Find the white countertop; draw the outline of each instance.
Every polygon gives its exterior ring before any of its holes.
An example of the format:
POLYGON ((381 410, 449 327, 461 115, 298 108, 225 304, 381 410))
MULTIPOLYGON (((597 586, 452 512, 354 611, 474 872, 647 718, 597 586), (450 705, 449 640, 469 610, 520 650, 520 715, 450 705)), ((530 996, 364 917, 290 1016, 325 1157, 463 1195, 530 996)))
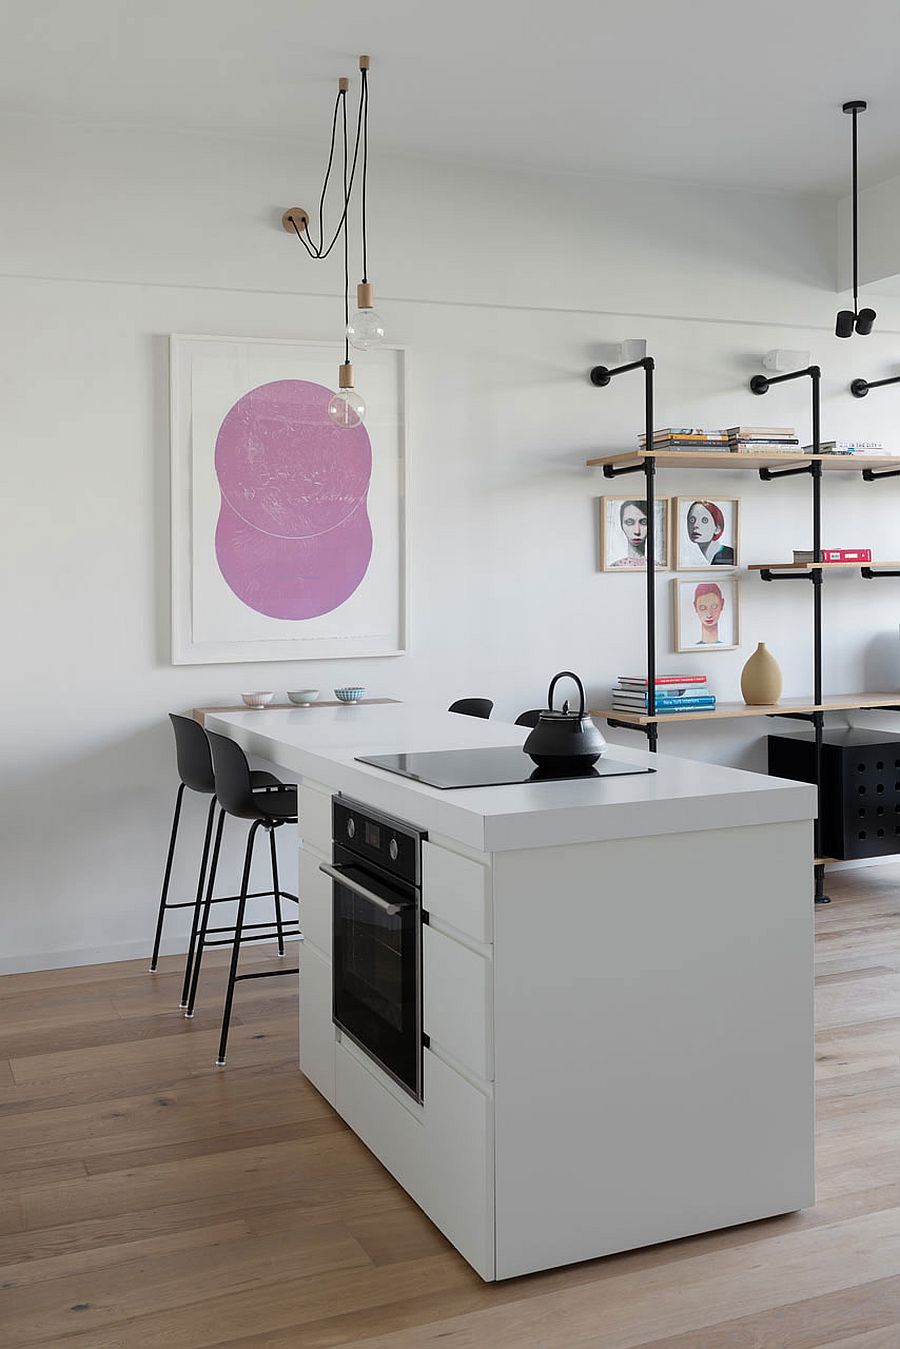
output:
POLYGON ((489 852, 812 819, 816 811, 816 790, 810 785, 610 744, 608 758, 656 768, 656 773, 634 776, 439 790, 355 761, 355 755, 521 745, 529 730, 504 722, 474 718, 405 703, 387 705, 283 709, 207 715, 206 727, 235 739, 249 754, 261 756, 295 775, 328 786, 425 829, 484 852, 489 852))

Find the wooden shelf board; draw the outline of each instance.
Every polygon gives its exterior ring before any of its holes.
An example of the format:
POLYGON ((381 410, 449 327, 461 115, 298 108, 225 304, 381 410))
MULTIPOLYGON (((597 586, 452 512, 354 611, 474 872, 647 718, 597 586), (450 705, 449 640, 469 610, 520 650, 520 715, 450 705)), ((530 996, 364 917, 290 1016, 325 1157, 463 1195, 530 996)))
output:
POLYGON ((900 468, 900 456, 849 455, 788 453, 762 454, 724 451, 680 450, 628 450, 587 459, 588 467, 602 467, 606 465, 629 467, 640 465, 645 457, 654 457, 658 467, 691 468, 709 468, 734 471, 749 470, 755 471, 762 467, 779 468, 801 467, 817 460, 822 463, 823 470, 859 472, 866 468, 883 469, 900 468))
POLYGON ((900 707, 900 690, 889 693, 870 693, 829 696, 821 704, 800 698, 786 698, 777 704, 749 706, 742 702, 719 703, 715 709, 700 709, 683 712, 658 714, 652 718, 646 714, 609 708, 591 709, 591 717, 617 720, 637 727, 651 724, 699 720, 719 720, 749 717, 786 715, 797 712, 856 710, 884 707, 900 707))
POLYGON ((245 705, 225 705, 196 707, 191 710, 191 716, 203 726, 206 716, 212 714, 246 712, 262 713, 277 710, 288 710, 299 712, 322 707, 362 706, 371 705, 382 705, 395 703, 400 700, 388 698, 365 698, 353 703, 345 703, 338 700, 317 700, 309 704, 279 703, 273 702, 259 708, 252 708, 245 705))
POLYGON ((839 859, 828 857, 816 857, 814 860, 814 866, 825 866, 837 862, 839 859))
POLYGON ((748 569, 752 571, 770 570, 775 571, 806 571, 816 569, 840 569, 859 570, 864 567, 875 571, 886 569, 900 569, 900 562, 890 561, 868 562, 852 561, 840 561, 838 562, 776 562, 748 564, 748 569))

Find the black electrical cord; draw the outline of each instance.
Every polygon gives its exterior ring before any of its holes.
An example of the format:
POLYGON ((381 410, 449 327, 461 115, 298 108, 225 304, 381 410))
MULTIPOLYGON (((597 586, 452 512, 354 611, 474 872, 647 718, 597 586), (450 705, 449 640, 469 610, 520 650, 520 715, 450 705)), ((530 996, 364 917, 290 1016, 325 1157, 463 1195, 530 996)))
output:
MULTIPOLYGON (((344 97, 343 106, 343 176, 344 198, 343 228, 344 258, 344 307, 345 329, 345 364, 350 364, 349 341, 349 257, 348 212, 349 197, 348 180, 348 148, 346 102, 344 97)), ((362 98, 360 104, 360 118, 362 114, 362 98)), ((357 134, 357 151, 359 144, 359 138, 357 134)))
POLYGON ((364 109, 363 118, 362 206, 361 214, 362 234, 362 280, 364 284, 368 281, 367 260, 367 180, 368 158, 368 102, 367 69, 362 70, 361 108, 364 109))
MULTIPOLYGON (((363 101, 361 96, 358 114, 353 158, 349 174, 349 180, 345 178, 344 204, 342 213, 334 234, 327 247, 322 247, 321 228, 319 244, 301 239, 307 246, 307 251, 315 260, 323 260, 328 257, 335 246, 346 224, 349 208, 350 195, 352 191, 356 173, 362 136, 363 114, 363 101)), ((340 90, 336 104, 331 149, 320 201, 320 223, 324 209, 324 201, 333 162, 335 127, 339 106, 343 108, 343 118, 346 123, 346 91, 340 90)), ((294 228, 299 238, 299 231, 294 223, 294 228)))
POLYGON ((346 98, 342 89, 338 94, 335 103, 333 115, 329 155, 319 205, 319 242, 317 248, 317 253, 320 257, 324 238, 324 205, 334 157, 338 111, 341 100, 346 98))

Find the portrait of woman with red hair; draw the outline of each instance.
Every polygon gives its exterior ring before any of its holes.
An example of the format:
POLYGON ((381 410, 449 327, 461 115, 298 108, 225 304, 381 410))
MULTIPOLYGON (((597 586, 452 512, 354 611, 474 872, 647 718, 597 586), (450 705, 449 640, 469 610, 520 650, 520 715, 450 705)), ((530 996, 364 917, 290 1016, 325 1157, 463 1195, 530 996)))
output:
POLYGON ((677 498, 676 505, 677 527, 677 568, 687 570, 723 566, 734 567, 738 561, 738 499, 703 499, 677 498))
POLYGON ((682 651, 734 649, 739 643, 738 630, 738 607, 739 593, 737 577, 723 577, 718 582, 675 581, 676 609, 676 650, 682 651))

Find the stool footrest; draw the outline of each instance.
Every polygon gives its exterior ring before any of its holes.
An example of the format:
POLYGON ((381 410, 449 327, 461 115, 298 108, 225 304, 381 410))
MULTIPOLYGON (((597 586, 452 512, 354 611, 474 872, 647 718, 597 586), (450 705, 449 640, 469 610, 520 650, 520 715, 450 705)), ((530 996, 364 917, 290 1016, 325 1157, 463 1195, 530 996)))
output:
POLYGON ((243 980, 291 975, 298 975, 300 972, 299 968, 294 969, 252 972, 235 975, 235 982, 243 980))
MULTIPOLYGON (((173 909, 194 908, 197 904, 196 900, 170 903, 168 901, 162 906, 166 909, 173 909)), ((236 902, 240 901, 240 894, 235 895, 219 896, 211 899, 210 903, 236 902)), ((271 890, 257 892, 248 892, 247 898, 266 897, 274 897, 275 892, 271 890)), ((281 890, 281 897, 299 904, 299 899, 295 896, 281 890)))
MULTIPOLYGON (((246 923, 242 925, 242 934, 248 932, 256 930, 271 930, 277 932, 277 926, 273 918, 266 922, 254 923, 250 924, 246 923)), ((215 934, 228 933, 234 934, 235 929, 232 924, 231 926, 208 928, 206 932, 215 934)), ((286 923, 285 930, 288 930, 286 923)), ((296 930, 293 926, 291 930, 296 930)))
MULTIPOLYGON (((277 940, 278 934, 276 929, 268 932, 255 932, 241 937, 240 945, 254 941, 277 940)), ((233 936, 203 943, 205 947, 234 946, 233 936)), ((285 939, 302 937, 302 933, 298 928, 282 930, 285 939)))

